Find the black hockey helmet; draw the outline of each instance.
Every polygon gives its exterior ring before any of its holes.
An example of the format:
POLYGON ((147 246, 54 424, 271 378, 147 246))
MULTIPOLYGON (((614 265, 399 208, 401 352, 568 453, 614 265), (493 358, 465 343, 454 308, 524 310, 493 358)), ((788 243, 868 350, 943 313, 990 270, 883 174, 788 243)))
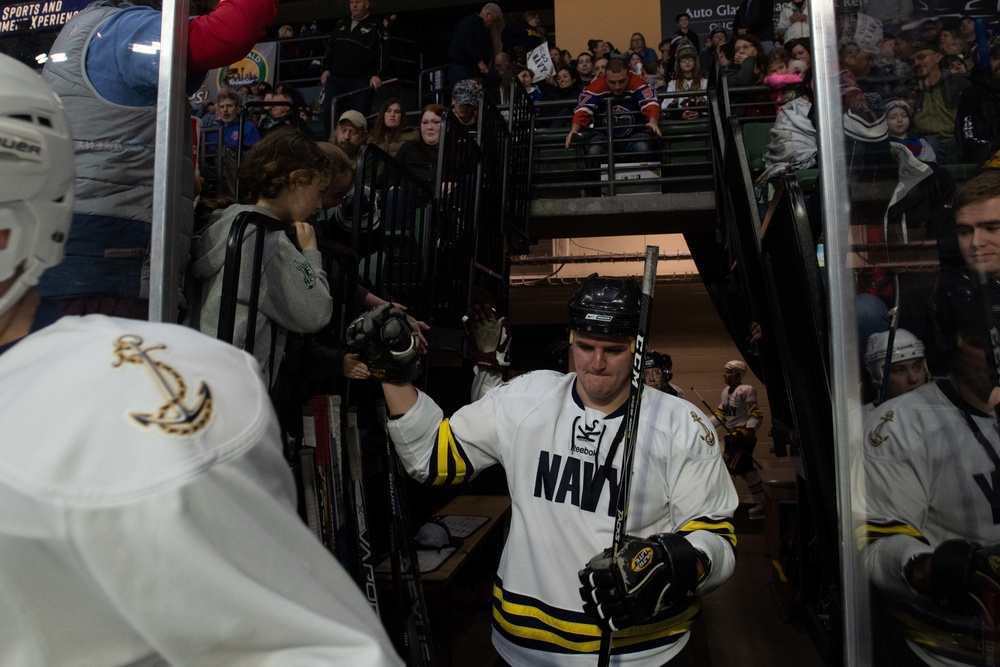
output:
POLYGON ((570 330, 605 336, 633 336, 637 335, 641 295, 641 291, 637 283, 629 278, 624 279, 599 276, 595 273, 587 277, 568 303, 568 320, 570 330))
POLYGON ((644 367, 646 370, 653 369, 664 369, 664 364, 663 355, 655 351, 651 351, 645 355, 644 362, 644 367))

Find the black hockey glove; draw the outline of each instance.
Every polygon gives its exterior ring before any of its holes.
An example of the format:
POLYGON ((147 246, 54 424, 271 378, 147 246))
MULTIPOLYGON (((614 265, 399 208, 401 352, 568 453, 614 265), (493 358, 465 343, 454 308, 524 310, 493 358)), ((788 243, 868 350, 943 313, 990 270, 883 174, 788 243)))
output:
POLYGON ((753 468, 753 453, 756 443, 756 436, 754 432, 741 427, 726 434, 723 457, 730 474, 739 475, 753 468))
POLYGON ((359 353, 361 359, 367 363, 374 379, 394 383, 400 383, 412 381, 420 374, 421 368, 419 356, 419 338, 416 329, 403 312, 388 304, 382 304, 370 310, 357 318, 348 326, 346 339, 352 350, 359 353))
MULTIPOLYGON (((977 542, 957 539, 945 541, 936 548, 931 556, 931 574, 930 578, 931 596, 942 606, 958 614, 983 613, 991 617, 991 624, 1000 620, 995 617, 995 611, 990 611, 986 605, 986 600, 996 600, 1000 595, 1000 546, 994 545, 983 547, 977 542)), ((990 602, 989 607, 994 606, 995 602, 990 602)))
POLYGON ((473 359, 478 366, 494 371, 499 371, 504 367, 509 367, 510 363, 508 354, 511 338, 506 317, 499 318, 492 306, 481 306, 477 304, 471 307, 463 320, 467 330, 472 338, 476 349, 473 359))
POLYGON ((611 548, 593 557, 579 574, 582 585, 580 593, 584 603, 583 610, 603 627, 616 631, 645 622, 668 606, 692 601, 698 582, 697 564, 699 552, 683 536, 662 532, 646 539, 626 536, 616 556, 611 556, 611 548))

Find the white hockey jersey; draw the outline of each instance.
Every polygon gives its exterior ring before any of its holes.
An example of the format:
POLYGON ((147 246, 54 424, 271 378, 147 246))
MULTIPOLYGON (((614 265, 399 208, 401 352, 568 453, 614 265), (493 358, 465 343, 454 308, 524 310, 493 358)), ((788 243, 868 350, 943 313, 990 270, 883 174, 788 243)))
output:
POLYGON ((877 587, 901 606, 896 615, 904 622, 907 640, 929 665, 981 664, 982 629, 978 620, 951 615, 913 591, 902 577, 903 566, 913 555, 929 552, 948 539, 967 539, 986 544, 1000 541, 1000 471, 967 422, 965 414, 969 415, 996 455, 1000 453, 1000 438, 995 427, 996 416, 984 414, 963 400, 946 380, 937 380, 877 406, 865 419, 864 456, 854 471, 858 496, 856 504, 864 513, 865 522, 859 533, 859 546, 863 547, 865 567, 877 587), (961 638, 961 627, 967 628, 970 637, 961 638))
POLYGON ((254 358, 188 328, 95 316, 67 317, 19 342, 0 357, 0 664, 24 667, 56 665, 63 667, 185 665, 230 667, 234 665, 402 665, 380 625, 353 582, 296 515, 294 482, 281 453, 277 424, 254 358))
POLYGON ((713 424, 722 425, 729 430, 740 428, 756 429, 764 418, 757 401, 756 389, 750 384, 740 384, 735 389, 725 386, 721 392, 720 403, 713 415, 713 424))
MULTIPOLYGON (((592 666, 600 643, 600 630, 582 610, 577 572, 595 555, 611 545, 622 452, 619 445, 607 480, 603 468, 612 442, 622 422, 626 406, 609 415, 584 407, 575 390, 576 375, 541 371, 521 376, 490 391, 485 397, 459 410, 448 421, 433 400, 422 392, 409 412, 390 421, 390 433, 408 472, 417 479, 432 484, 460 483, 496 462, 505 468, 513 505, 510 532, 499 567, 494 593, 494 645, 509 664, 539 666, 592 666)), ((643 394, 627 533, 641 537, 668 531, 683 534, 712 561, 711 572, 699 589, 706 593, 724 582, 733 572, 735 538, 730 520, 739 501, 720 454, 716 435, 706 416, 686 401, 653 390, 643 394)), ((613 665, 661 666, 684 647, 697 603, 668 610, 652 623, 615 633, 613 665)))

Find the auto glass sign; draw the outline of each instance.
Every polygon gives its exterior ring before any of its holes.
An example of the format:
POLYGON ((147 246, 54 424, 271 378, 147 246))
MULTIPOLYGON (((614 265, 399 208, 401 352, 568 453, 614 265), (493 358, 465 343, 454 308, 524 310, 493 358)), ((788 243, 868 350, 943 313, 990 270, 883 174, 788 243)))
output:
POLYGON ((46 1, 12 4, 0 8, 0 35, 5 35, 50 29, 59 29, 71 18, 87 5, 90 0, 50 0, 46 1))

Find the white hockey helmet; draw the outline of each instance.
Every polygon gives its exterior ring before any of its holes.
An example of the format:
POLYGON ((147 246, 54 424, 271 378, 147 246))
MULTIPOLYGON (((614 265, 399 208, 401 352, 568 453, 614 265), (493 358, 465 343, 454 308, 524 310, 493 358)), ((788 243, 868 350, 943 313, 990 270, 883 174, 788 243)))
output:
POLYGON ((742 380, 746 373, 748 368, 745 362, 741 360, 730 360, 725 364, 724 369, 732 372, 735 376, 737 380, 742 380))
MULTIPOLYGON (((889 330, 872 334, 868 339, 864 359, 865 365, 875 383, 882 384, 889 334, 889 330)), ((925 350, 923 342, 909 331, 900 328, 896 330, 893 346, 891 364, 907 360, 924 358, 925 350)))
POLYGON ((0 281, 7 280, 21 270, 17 279, 0 298, 0 314, 6 312, 28 289, 36 284, 44 270, 59 263, 63 256, 63 248, 72 218, 74 183, 74 150, 68 119, 61 103, 39 76, 27 66, 8 56, 0 54, 0 236, 6 236, 6 242, 0 249, 0 281))

